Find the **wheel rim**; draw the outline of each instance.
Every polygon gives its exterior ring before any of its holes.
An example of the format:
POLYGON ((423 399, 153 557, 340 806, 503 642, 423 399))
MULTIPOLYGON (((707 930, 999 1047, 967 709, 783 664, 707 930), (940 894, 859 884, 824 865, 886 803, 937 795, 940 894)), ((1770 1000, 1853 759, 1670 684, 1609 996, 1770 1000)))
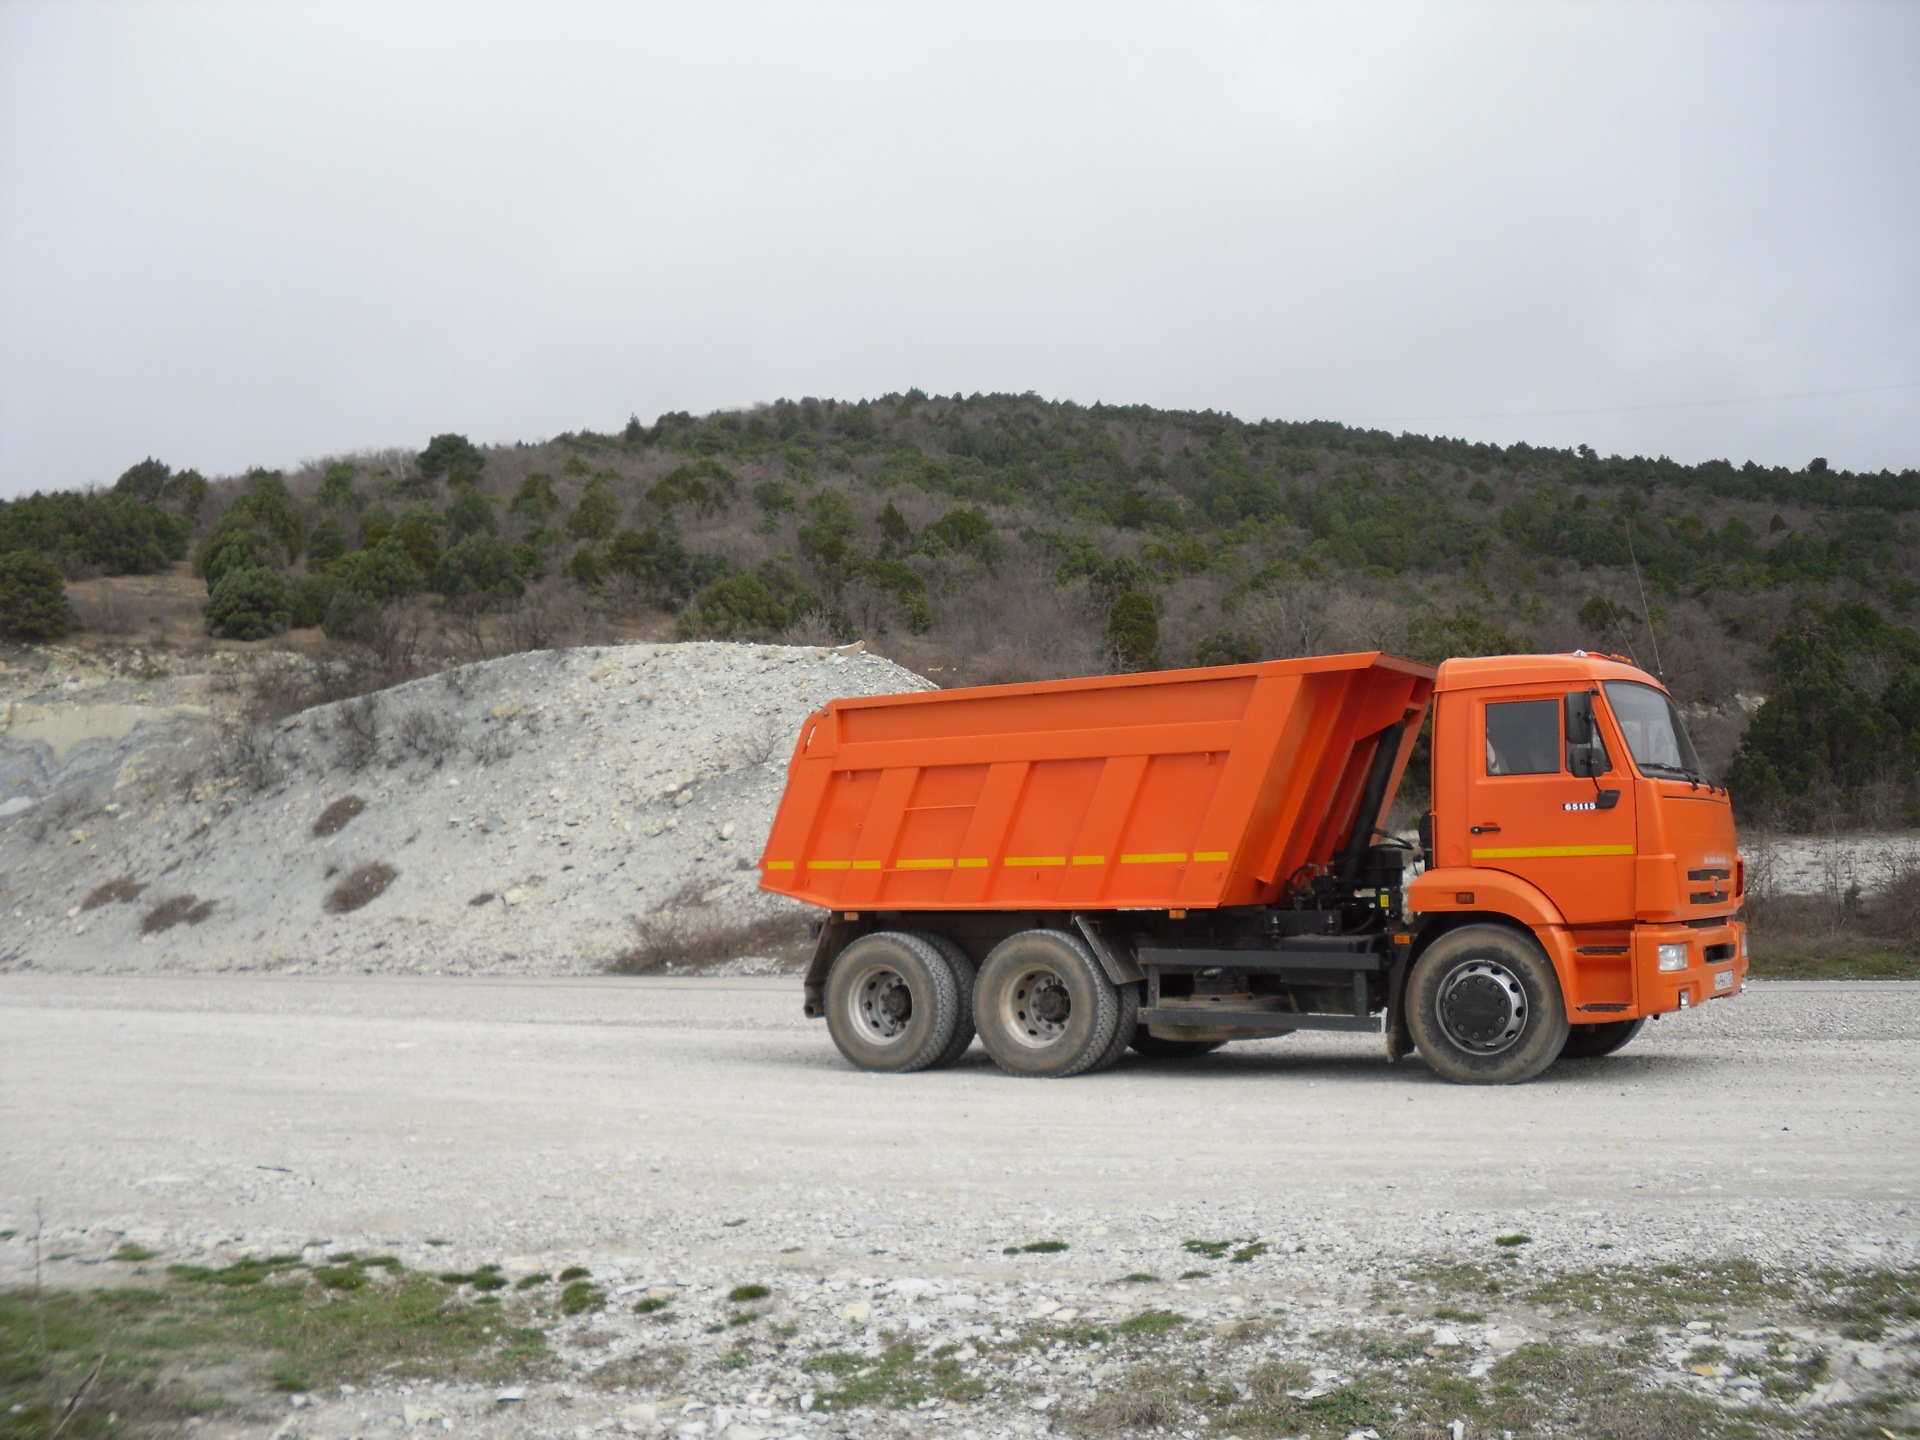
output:
POLYGON ((863 1040, 875 1045, 888 1045, 898 1042, 910 1027, 914 1011, 912 991, 904 976, 890 966, 876 965, 859 974, 849 988, 847 1010, 852 1027, 863 1040))
POLYGON ((1435 1006, 1439 1023, 1447 1038, 1462 1049, 1481 1055, 1495 1055, 1510 1048, 1518 1041, 1526 1025, 1529 1011, 1525 989, 1514 972, 1496 961, 1475 960, 1456 968, 1443 982, 1435 1006))
POLYGON ((1048 966, 1030 966, 1014 976, 1004 990, 1001 1008, 1004 1029, 1014 1040, 1031 1049, 1044 1049, 1059 1042, 1066 1032, 1072 1013, 1071 994, 1063 977, 1048 966))

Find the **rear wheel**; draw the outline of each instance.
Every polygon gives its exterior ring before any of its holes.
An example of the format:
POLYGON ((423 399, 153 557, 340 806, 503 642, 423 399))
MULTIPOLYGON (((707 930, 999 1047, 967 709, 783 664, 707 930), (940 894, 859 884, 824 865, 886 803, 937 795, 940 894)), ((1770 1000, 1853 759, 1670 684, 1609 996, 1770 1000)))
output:
POLYGON ((854 940, 834 961, 826 981, 825 1002, 827 1025, 837 1047, 850 1062, 863 1069, 899 1073, 925 1069, 937 1063, 952 1043, 961 1015, 960 992, 952 969, 941 953, 920 936, 882 930, 854 940))
POLYGON ((967 1050, 975 1037, 975 1025, 973 1017, 973 995, 976 976, 974 964, 959 944, 947 936, 928 932, 916 932, 916 937, 934 949, 946 963, 954 979, 958 995, 958 1015, 952 1038, 947 1047, 929 1068, 942 1068, 955 1063, 967 1050))
POLYGON ((1470 925, 1444 934, 1416 962, 1406 995, 1407 1020, 1413 1041, 1429 1064, 1443 1077, 1459 1083, 1510 1084, 1532 1079, 1562 1053, 1569 1027, 1558 979, 1545 955, 1531 939, 1500 925, 1470 925))
POLYGON ((1218 1040, 1196 1041, 1172 1039, 1152 1035, 1144 1025, 1136 1025, 1130 1041, 1131 1048, 1144 1058, 1153 1059, 1189 1058, 1215 1051, 1227 1042, 1218 1040))
POLYGON ((991 951, 976 977, 975 1022, 981 1041, 997 1064, 1010 1073, 1023 1076, 1066 1077, 1090 1071, 1108 1057, 1123 1003, 1083 939, 1060 931, 1032 930, 1009 937, 991 951))
POLYGON ((1086 1073, 1096 1073, 1111 1068, 1123 1057, 1138 1026, 1140 987, 1136 982, 1115 986, 1119 1006, 1112 1038, 1103 1054, 1086 1073))
POLYGON ((1581 1059, 1598 1058, 1615 1052, 1633 1040, 1645 1025, 1644 1018, 1592 1024, 1574 1024, 1570 1026, 1567 1042, 1561 1052, 1561 1059, 1581 1059))

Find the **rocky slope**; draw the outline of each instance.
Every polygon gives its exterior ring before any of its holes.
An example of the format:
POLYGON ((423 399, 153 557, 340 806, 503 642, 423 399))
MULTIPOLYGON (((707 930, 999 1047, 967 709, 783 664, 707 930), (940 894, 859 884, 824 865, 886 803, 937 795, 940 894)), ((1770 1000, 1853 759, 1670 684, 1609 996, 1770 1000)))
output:
POLYGON ((758 892, 755 867, 801 718, 835 696, 928 688, 931 683, 879 657, 806 647, 705 643, 537 651, 480 663, 252 728, 229 719, 244 684, 220 667, 162 678, 125 663, 116 671, 57 664, 4 675, 7 711, 0 760, 0 970, 325 970, 472 973, 559 973, 597 969, 634 943, 634 918, 746 924, 787 904, 758 892))

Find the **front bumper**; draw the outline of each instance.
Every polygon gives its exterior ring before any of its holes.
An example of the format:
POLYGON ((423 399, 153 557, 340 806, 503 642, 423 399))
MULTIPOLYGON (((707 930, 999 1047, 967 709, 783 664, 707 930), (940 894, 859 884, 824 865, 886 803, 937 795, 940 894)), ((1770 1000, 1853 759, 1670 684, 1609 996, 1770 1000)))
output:
POLYGON ((1748 969, 1746 926, 1742 921, 1730 920, 1707 928, 1678 924, 1636 926, 1632 937, 1638 1013, 1644 1016, 1662 1014, 1740 993, 1745 987, 1748 969), (1661 946, 1685 946, 1687 962, 1684 970, 1661 970, 1658 962, 1661 946))

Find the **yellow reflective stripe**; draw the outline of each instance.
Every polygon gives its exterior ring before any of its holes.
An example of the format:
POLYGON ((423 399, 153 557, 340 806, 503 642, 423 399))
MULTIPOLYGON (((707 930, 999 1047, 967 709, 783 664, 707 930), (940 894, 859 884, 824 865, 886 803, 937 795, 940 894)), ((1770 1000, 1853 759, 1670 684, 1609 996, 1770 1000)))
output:
POLYGON ((807 862, 807 868, 813 870, 847 870, 851 868, 851 862, 844 860, 811 860, 807 862))
POLYGON ((1217 852, 1194 852, 1193 859, 1197 862, 1226 862, 1229 857, 1228 852, 1219 851, 1217 852))
POLYGON ((1020 857, 1007 857, 1003 864, 1010 867, 1025 867, 1064 866, 1067 862, 1065 856, 1024 856, 1020 857))
POLYGON ((1607 845, 1479 848, 1471 850, 1472 859, 1513 859, 1630 856, 1637 853, 1633 844, 1607 845))
POLYGON ((1121 864, 1158 864, 1187 862, 1188 856, 1185 852, 1123 854, 1120 858, 1121 864))
POLYGON ((989 861, 983 857, 976 857, 972 858, 964 857, 958 860, 958 868, 965 869, 971 869, 988 868, 989 861))
POLYGON ((856 871, 869 870, 880 870, 881 862, 877 860, 854 860, 851 868, 856 871))
POLYGON ((955 862, 950 858, 919 858, 917 859, 901 859, 896 862, 898 868, 904 870, 941 870, 954 868, 955 862))
POLYGON ((1072 859, 1073 866, 1101 866, 1106 863, 1104 855, 1074 855, 1072 859))
POLYGON ((770 871, 791 871, 795 868, 793 860, 768 860, 765 867, 770 871))

